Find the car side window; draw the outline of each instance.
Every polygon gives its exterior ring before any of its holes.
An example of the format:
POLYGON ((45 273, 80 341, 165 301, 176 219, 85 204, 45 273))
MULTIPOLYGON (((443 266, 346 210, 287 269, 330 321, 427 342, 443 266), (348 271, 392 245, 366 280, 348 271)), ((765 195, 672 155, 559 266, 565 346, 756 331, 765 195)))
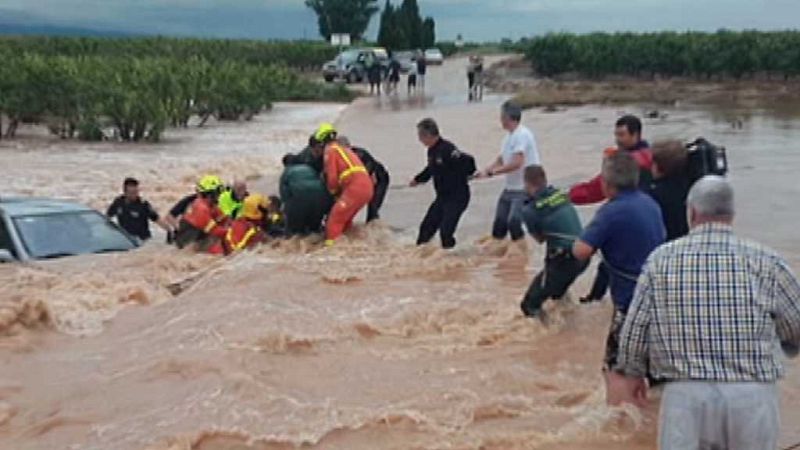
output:
POLYGON ((4 217, 0 214, 0 249, 8 250, 14 257, 18 257, 17 256, 14 246, 13 246, 10 234, 5 223, 4 217))

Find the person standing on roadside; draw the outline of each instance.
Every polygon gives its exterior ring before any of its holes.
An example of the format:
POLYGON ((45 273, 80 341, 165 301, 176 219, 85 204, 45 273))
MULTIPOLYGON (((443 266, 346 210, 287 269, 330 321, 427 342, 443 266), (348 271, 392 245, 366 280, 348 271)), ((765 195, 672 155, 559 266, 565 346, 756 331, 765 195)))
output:
POLYGON ((433 179, 436 198, 430 206, 420 226, 417 245, 427 244, 439 231, 442 247, 448 249, 455 247, 456 241, 454 235, 461 217, 469 204, 471 195, 468 181, 477 171, 473 157, 458 150, 454 144, 441 137, 437 123, 432 118, 426 118, 417 124, 418 139, 427 149, 427 166, 410 181, 409 186, 414 187, 433 179))
POLYGON ((690 234, 658 249, 648 258, 620 335, 618 360, 614 368, 615 380, 609 394, 617 402, 643 403, 646 397, 646 375, 651 372, 655 378, 666 380, 661 402, 659 444, 661 450, 696 449, 700 448, 738 450, 773 450, 777 448, 779 435, 779 396, 776 383, 784 374, 779 342, 787 356, 794 356, 800 343, 800 283, 785 260, 771 250, 736 236, 732 229, 734 214, 734 192, 728 181, 718 176, 705 176, 692 187, 688 199, 690 234))
POLYGON ((397 58, 392 54, 388 65, 387 88, 386 90, 388 94, 392 93, 397 94, 398 92, 398 87, 400 79, 401 65, 397 58))
POLYGON ((425 58, 424 52, 420 51, 417 57, 417 79, 419 87, 423 92, 425 89, 425 82, 427 70, 427 62, 425 58))
POLYGON ((149 202, 140 197, 139 182, 137 179, 129 177, 124 180, 123 185, 123 194, 117 197, 108 208, 106 213, 107 217, 115 219, 120 227, 131 235, 142 241, 148 241, 152 236, 149 224, 150 221, 157 223, 162 228, 169 233, 171 229, 165 221, 160 218, 158 214, 149 202))
POLYGON ((480 174, 480 178, 488 178, 498 175, 505 175, 505 186, 498 200, 492 231, 493 238, 497 240, 503 240, 510 234, 512 241, 518 241, 524 238, 520 210, 528 197, 525 190, 524 173, 526 167, 541 164, 539 155, 534 136, 530 129, 521 124, 522 109, 513 103, 507 102, 501 108, 501 125, 508 133, 503 141, 501 152, 493 163, 480 174))
POLYGON ((651 252, 665 241, 665 232, 660 209, 655 201, 639 189, 639 165, 628 152, 618 152, 604 159, 602 169, 602 189, 609 201, 600 208, 593 219, 573 246, 574 257, 580 261, 588 261, 596 251, 601 250, 605 267, 609 274, 611 295, 615 307, 606 346, 604 365, 607 387, 615 381, 615 374, 609 370, 616 367, 620 332, 626 316, 642 266, 651 252))
POLYGON ((417 80, 418 74, 417 76, 418 67, 416 59, 413 59, 407 76, 408 94, 409 98, 412 94, 416 94, 417 84, 417 80))

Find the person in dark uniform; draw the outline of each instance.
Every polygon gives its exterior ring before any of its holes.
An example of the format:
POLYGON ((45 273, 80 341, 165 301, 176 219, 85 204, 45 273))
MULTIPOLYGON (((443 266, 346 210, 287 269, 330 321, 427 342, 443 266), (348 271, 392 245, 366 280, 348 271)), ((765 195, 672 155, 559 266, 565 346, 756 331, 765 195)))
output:
POLYGON ((124 179, 123 186, 123 195, 118 196, 111 204, 108 208, 106 214, 110 219, 116 219, 119 226, 131 235, 143 241, 149 240, 152 236, 149 225, 149 221, 155 222, 168 231, 169 228, 148 201, 141 199, 139 191, 139 181, 131 177, 124 179))
POLYGON ((583 230, 577 211, 570 201, 567 193, 548 185, 545 171, 540 165, 533 165, 526 168, 524 172, 525 189, 530 197, 520 212, 530 234, 540 243, 546 242, 546 253, 544 269, 535 276, 521 304, 521 309, 526 316, 547 320, 542 305, 547 299, 561 299, 581 273, 586 269, 588 262, 577 260, 572 253, 572 246, 583 230))
POLYGON ((337 140, 344 145, 350 147, 363 163, 375 184, 375 188, 372 201, 368 204, 367 217, 367 223, 379 219, 379 211, 385 199, 390 183, 390 177, 386 168, 365 149, 360 147, 352 146, 348 138, 340 135, 337 140))
POLYGON ((314 136, 311 135, 307 146, 300 152, 296 154, 288 153, 284 156, 283 161, 285 167, 303 164, 310 166, 319 174, 321 174, 323 170, 323 159, 314 156, 312 149, 314 142, 314 136))
POLYGON ((427 147, 428 162, 426 166, 409 184, 412 188, 433 179, 436 196, 421 224, 417 244, 421 245, 429 242, 438 231, 440 236, 442 247, 446 249, 452 248, 457 244, 454 236, 459 220, 469 204, 470 196, 469 180, 478 171, 473 157, 458 150, 454 144, 440 137, 439 127, 433 119, 428 118, 423 120, 417 125, 418 137, 421 143, 427 147))
POLYGON ((312 233, 320 233, 323 229, 322 222, 333 205, 334 200, 325 186, 318 171, 308 164, 289 164, 287 159, 290 155, 284 158, 285 169, 280 179, 280 197, 282 201, 285 216, 287 234, 305 236, 312 233))

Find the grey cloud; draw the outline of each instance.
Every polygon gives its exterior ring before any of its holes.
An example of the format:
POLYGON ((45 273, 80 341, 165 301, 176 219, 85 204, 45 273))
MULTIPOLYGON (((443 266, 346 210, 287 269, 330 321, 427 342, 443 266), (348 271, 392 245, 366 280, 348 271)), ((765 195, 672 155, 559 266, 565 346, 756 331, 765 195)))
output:
MULTIPOLYGON (((800 0, 419 0, 422 13, 436 18, 439 38, 451 39, 462 33, 469 39, 486 40, 508 37, 515 38, 559 30, 582 32, 596 31, 686 29, 714 30, 720 28, 796 28, 800 14, 800 0)), ((110 28, 135 32, 225 37, 288 38, 317 37, 315 16, 303 6, 303 0, 0 0, 0 10, 7 10, 61 25, 110 28)), ((373 37, 377 31, 377 17, 369 29, 373 37)))

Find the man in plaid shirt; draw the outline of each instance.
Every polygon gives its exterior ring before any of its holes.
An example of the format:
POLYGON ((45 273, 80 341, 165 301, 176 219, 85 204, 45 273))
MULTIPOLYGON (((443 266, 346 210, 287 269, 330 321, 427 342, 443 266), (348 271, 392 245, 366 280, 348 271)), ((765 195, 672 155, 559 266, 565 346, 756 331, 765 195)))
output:
POLYGON ((659 438, 661 450, 682 449, 775 450, 779 433, 779 405, 776 382, 783 374, 781 346, 786 354, 795 353, 800 341, 800 284, 784 260, 775 253, 756 244, 736 237, 731 228, 734 212, 732 187, 722 177, 708 176, 697 182, 689 194, 688 203, 691 232, 688 236, 661 247, 650 255, 640 278, 621 335, 616 371, 624 375, 610 389, 609 395, 621 401, 641 402, 645 398, 647 373, 667 381, 662 400, 659 438))

